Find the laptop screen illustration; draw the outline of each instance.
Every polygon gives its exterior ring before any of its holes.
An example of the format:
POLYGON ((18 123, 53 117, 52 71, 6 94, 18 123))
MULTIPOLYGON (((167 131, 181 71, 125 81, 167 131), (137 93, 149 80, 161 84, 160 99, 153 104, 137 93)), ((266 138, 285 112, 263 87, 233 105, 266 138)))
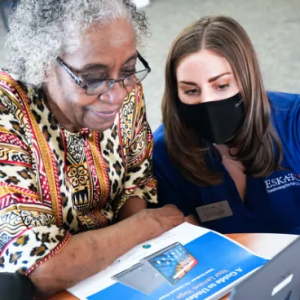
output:
POLYGON ((189 272, 198 262, 188 251, 184 246, 179 243, 175 243, 172 247, 168 247, 164 252, 160 251, 159 253, 154 256, 148 258, 147 261, 168 280, 169 283, 173 285, 175 284, 189 272))

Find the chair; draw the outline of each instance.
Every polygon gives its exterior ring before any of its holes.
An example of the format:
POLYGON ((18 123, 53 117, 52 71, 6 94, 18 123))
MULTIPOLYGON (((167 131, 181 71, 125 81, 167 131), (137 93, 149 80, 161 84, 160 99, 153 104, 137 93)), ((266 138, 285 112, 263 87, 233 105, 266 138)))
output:
POLYGON ((33 300, 34 298, 34 286, 30 279, 28 277, 22 276, 16 273, 0 273, 0 300, 33 300))
POLYGON ((4 24, 6 30, 9 31, 8 20, 8 14, 9 14, 8 10, 10 10, 7 8, 12 8, 16 6, 18 1, 19 0, 0 0, 0 14, 4 24))

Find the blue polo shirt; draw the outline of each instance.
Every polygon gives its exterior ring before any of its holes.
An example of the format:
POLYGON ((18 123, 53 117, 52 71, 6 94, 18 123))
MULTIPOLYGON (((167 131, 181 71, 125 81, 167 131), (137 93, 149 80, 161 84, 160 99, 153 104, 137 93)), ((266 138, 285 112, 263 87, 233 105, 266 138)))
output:
POLYGON ((284 155, 282 166, 286 170, 273 172, 270 176, 261 178, 247 176, 246 203, 242 201, 233 180, 222 163, 218 155, 211 155, 217 168, 223 172, 224 178, 222 184, 202 187, 197 186, 187 180, 170 160, 168 155, 164 137, 164 128, 162 124, 154 134, 154 151, 153 156, 154 172, 158 180, 158 200, 160 206, 171 203, 176 205, 186 216, 193 214, 198 216, 203 226, 224 233, 237 233, 260 232, 300 234, 300 112, 300 96, 295 94, 277 93, 271 92, 268 96, 271 106, 271 118, 282 144, 284 155))

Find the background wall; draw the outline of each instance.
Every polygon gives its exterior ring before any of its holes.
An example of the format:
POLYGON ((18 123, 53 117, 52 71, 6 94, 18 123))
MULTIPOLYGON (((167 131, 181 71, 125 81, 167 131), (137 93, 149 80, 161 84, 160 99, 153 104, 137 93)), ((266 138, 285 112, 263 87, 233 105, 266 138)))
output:
MULTIPOLYGON (((267 89, 272 90, 300 93, 300 0, 151 0, 150 5, 145 8, 152 30, 152 36, 148 42, 148 49, 143 53, 154 71, 145 79, 144 86, 147 105, 148 119, 153 130, 157 128, 161 121, 160 105, 164 87, 164 68, 166 57, 172 42, 181 29, 202 16, 224 14, 232 17, 241 23, 249 34, 257 51, 267 89)), ((4 63, 3 48, 5 33, 2 23, 0 19, 0 65, 4 63)))

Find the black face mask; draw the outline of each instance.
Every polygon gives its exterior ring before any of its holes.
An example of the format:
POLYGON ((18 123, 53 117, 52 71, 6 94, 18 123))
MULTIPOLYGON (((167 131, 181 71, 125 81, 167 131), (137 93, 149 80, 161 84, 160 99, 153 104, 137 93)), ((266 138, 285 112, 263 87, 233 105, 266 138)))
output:
POLYGON ((237 132, 243 123, 245 118, 245 113, 243 101, 241 95, 239 93, 229 98, 224 100, 213 101, 192 105, 188 105, 183 103, 179 100, 178 104, 179 112, 184 121, 188 127, 193 129, 197 133, 199 137, 204 139, 211 143, 222 144, 231 139, 237 132))

